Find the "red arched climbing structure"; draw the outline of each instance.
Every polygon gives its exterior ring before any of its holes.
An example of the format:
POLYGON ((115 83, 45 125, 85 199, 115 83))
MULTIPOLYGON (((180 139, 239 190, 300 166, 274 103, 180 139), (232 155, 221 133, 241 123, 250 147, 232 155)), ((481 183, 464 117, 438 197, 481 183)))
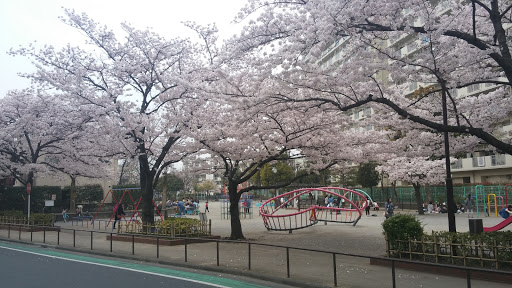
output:
MULTIPOLYGON (((282 231, 288 231, 302 229, 316 224, 320 222, 352 223, 355 226, 362 216, 362 212, 367 205, 366 196, 359 192, 343 188, 335 187, 324 187, 322 188, 308 188, 300 189, 285 193, 272 198, 263 203, 260 208, 260 215, 262 216, 265 227, 269 230, 282 231), (296 209, 300 199, 307 199, 310 193, 331 195, 335 198, 344 199, 344 207, 330 207, 314 204, 301 210, 293 210, 293 212, 285 207, 294 205, 296 209), (283 202, 278 199, 285 199, 283 202)), ((323 198, 321 203, 323 204, 323 198)))

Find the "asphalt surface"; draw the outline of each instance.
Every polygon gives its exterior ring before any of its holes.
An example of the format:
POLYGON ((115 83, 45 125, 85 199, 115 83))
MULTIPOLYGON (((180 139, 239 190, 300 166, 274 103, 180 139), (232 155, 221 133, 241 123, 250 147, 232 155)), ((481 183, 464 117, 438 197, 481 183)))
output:
POLYGON ((67 287, 80 288, 103 287, 171 287, 197 288, 220 287, 242 287, 253 288, 276 287, 275 284, 268 285, 267 283, 256 284, 219 276, 215 276, 210 273, 202 273, 186 271, 167 266, 165 267, 132 261, 120 260, 113 258, 104 258, 52 250, 38 247, 0 242, 0 287, 67 287))

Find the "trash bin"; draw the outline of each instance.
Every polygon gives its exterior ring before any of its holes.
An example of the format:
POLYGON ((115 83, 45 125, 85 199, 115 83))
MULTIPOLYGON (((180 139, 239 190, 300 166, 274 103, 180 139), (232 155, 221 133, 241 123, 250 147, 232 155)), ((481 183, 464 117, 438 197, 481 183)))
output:
POLYGON ((482 219, 468 219, 469 221, 469 228, 470 234, 479 234, 483 232, 483 223, 482 219))

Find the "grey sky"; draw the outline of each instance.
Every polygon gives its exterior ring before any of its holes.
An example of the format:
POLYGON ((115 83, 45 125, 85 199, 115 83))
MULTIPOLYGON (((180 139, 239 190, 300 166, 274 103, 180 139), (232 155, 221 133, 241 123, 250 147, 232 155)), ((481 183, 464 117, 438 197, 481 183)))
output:
POLYGON ((182 26, 181 21, 194 21, 200 24, 216 23, 224 38, 236 32, 239 27, 235 27, 230 23, 241 7, 245 4, 245 0, 146 0, 140 1, 124 0, 0 0, 0 98, 4 96, 9 90, 26 88, 30 85, 29 81, 18 76, 18 72, 26 72, 33 71, 33 65, 24 57, 7 55, 8 50, 21 46, 26 46, 35 41, 39 45, 47 44, 59 47, 68 44, 79 45, 85 42, 79 32, 69 27, 58 18, 64 15, 62 7, 74 9, 80 13, 84 12, 96 21, 106 25, 113 29, 118 29, 121 22, 127 22, 139 29, 150 27, 162 36, 167 38, 176 37, 188 37, 191 32, 182 26))

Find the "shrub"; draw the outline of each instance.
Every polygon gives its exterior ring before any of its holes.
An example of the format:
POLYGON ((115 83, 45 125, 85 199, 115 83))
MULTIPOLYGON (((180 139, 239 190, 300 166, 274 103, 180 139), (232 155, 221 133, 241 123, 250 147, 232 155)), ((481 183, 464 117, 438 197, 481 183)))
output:
POLYGON ((199 236, 202 234, 198 229, 202 223, 197 219, 172 217, 172 218, 162 221, 156 224, 159 234, 171 235, 172 224, 174 227, 174 235, 179 236, 177 235, 184 236, 184 235, 191 236, 199 236))
POLYGON ((35 213, 30 215, 31 224, 45 226, 53 226, 54 224, 54 215, 52 214, 35 213))
POLYGON ((0 216, 12 217, 14 218, 21 219, 26 217, 26 215, 23 211, 15 210, 8 210, 4 211, 0 211, 0 216))
POLYGON ((417 218, 411 215, 400 214, 391 217, 384 221, 382 225, 385 234, 389 242, 390 248, 392 251, 397 249, 402 250, 408 245, 407 241, 408 239, 415 240, 420 240, 424 233, 423 227, 417 218))

